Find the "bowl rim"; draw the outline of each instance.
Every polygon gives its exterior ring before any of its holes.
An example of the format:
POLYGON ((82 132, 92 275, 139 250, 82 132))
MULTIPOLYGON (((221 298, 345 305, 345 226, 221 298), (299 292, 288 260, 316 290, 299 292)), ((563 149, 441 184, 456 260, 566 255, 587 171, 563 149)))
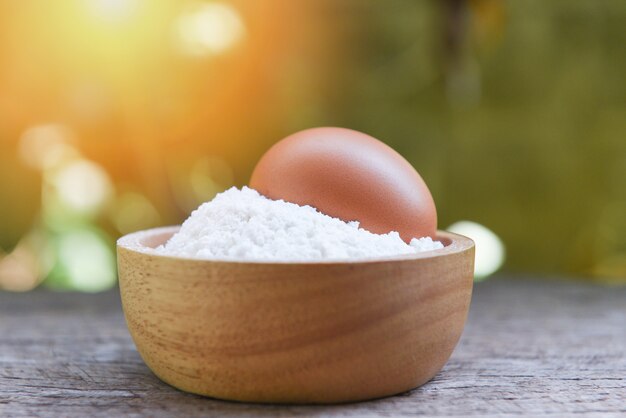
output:
POLYGON ((431 259, 464 252, 472 249, 475 245, 473 240, 465 236, 441 230, 437 230, 436 240, 449 242, 443 248, 419 252, 414 254, 368 258, 319 260, 309 261, 288 260, 284 261, 278 260, 243 260, 224 258, 209 259, 157 253, 152 246, 147 246, 142 242, 146 239, 160 235, 172 235, 180 229, 180 225, 151 228, 126 234, 117 240, 117 251, 123 250, 144 256, 154 257, 158 259, 166 259, 182 261, 189 263, 214 264, 259 265, 293 265, 304 266, 309 265, 313 266, 324 265, 352 265, 427 259, 431 259))

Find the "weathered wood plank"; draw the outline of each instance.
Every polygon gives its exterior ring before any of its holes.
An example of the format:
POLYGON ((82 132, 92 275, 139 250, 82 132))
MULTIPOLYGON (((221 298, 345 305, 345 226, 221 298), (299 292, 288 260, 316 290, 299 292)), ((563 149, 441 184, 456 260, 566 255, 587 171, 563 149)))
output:
POLYGON ((184 394, 160 382, 145 366, 136 352, 126 329, 117 294, 83 295, 36 292, 28 294, 0 293, 0 416, 14 417, 39 416, 201 416, 214 417, 245 416, 324 416, 347 417, 432 416, 447 417, 490 416, 626 416, 626 288, 606 288, 567 282, 493 279, 476 287, 468 324, 460 344, 445 369, 430 383, 409 393, 386 399, 349 405, 315 407, 311 406, 291 407, 238 404, 184 394))

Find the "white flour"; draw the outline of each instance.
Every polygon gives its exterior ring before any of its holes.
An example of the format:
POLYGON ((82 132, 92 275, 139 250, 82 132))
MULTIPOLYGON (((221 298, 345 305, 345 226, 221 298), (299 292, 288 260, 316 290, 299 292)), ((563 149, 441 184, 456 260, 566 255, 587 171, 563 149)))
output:
POLYGON ((347 223, 323 214, 309 206, 301 206, 283 201, 275 201, 266 198, 253 189, 245 187, 241 190, 232 188, 216 196, 212 201, 202 204, 183 224, 180 230, 165 244, 155 249, 160 254, 207 259, 278 261, 312 261, 375 258, 409 254, 442 248, 443 244, 428 237, 415 239, 408 245, 402 240, 397 232, 379 235, 360 228, 358 222, 347 223))

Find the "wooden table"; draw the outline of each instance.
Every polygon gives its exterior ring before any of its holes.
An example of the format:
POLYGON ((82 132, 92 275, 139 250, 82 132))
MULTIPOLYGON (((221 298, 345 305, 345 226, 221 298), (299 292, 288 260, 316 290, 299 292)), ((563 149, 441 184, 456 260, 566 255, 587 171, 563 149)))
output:
POLYGON ((476 286, 467 328, 459 345, 444 370, 425 386, 399 396, 363 403, 329 406, 280 406, 231 403, 182 393, 159 381, 145 366, 136 351, 126 329, 117 292, 93 295, 64 294, 41 291, 25 294, 0 293, 0 417, 47 416, 53 417, 186 416, 226 417, 237 416, 285 417, 294 416, 375 417, 415 416, 459 417, 482 416, 622 416, 626 415, 626 288, 607 288, 570 282, 509 279, 498 277, 476 286))

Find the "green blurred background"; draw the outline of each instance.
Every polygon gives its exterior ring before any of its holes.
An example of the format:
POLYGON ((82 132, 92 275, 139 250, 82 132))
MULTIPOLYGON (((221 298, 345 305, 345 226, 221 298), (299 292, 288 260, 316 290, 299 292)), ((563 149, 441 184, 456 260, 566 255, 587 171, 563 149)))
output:
POLYGON ((256 161, 268 147, 290 133, 313 126, 336 125, 364 131, 393 146, 419 170, 435 196, 441 229, 459 221, 472 221, 475 233, 494 234, 483 248, 506 249, 504 271, 568 277, 611 283, 626 283, 626 3, 622 0, 505 1, 501 0, 331 0, 265 1, 25 0, 0 2, 0 289, 24 291, 42 284, 54 288, 97 292, 116 285, 114 246, 116 238, 134 230, 180 222, 199 204, 232 185, 245 185, 256 161))

